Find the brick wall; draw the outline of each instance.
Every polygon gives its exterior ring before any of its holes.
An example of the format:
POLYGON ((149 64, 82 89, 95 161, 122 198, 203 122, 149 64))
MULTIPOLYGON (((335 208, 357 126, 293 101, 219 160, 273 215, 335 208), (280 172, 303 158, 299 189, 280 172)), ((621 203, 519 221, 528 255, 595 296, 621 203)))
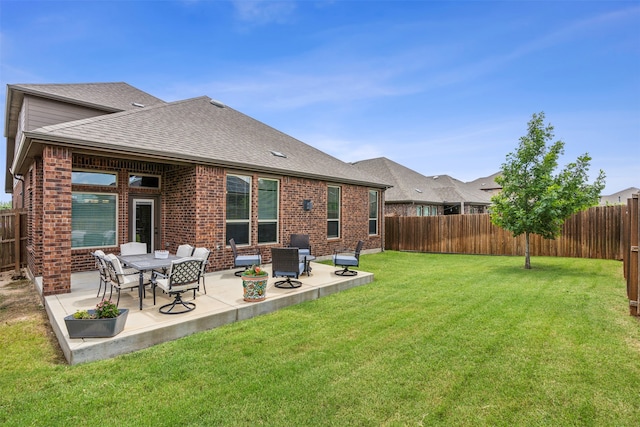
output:
MULTIPOLYGON (((33 163, 26 186, 30 211, 29 226, 30 268, 35 275, 42 275, 46 294, 68 292, 70 272, 95 269, 91 252, 97 248, 71 249, 71 191, 89 191, 118 193, 118 245, 100 248, 106 252, 119 253, 119 244, 129 240, 129 219, 130 197, 143 195, 160 197, 161 232, 157 246, 174 252, 181 243, 210 248, 209 271, 229 269, 233 264, 233 255, 226 239, 226 169, 218 167, 201 165, 174 165, 74 154, 65 149, 46 147, 42 158, 33 163), (118 187, 111 188, 71 185, 71 169, 78 169, 118 173, 118 187), (129 189, 128 178, 131 173, 161 176, 161 189, 129 189), (70 269, 68 259, 72 260, 70 269)), ((368 236, 368 188, 352 185, 338 184, 341 188, 341 236, 335 239, 327 239, 327 182, 310 179, 245 172, 238 172, 252 177, 252 203, 251 236, 252 247, 260 249, 265 263, 270 262, 270 248, 274 246, 287 246, 292 233, 305 233, 310 235, 314 256, 330 256, 336 248, 353 248, 358 240, 365 240, 365 249, 382 248, 381 235, 368 236), (258 181, 261 177, 280 180, 279 219, 279 242, 275 244, 257 245, 258 205, 258 181), (303 200, 310 200, 313 205, 312 210, 304 211, 303 200)), ((380 234, 383 226, 381 200, 379 219, 380 234)))
POLYGON ((196 179, 194 191, 190 198, 196 203, 198 207, 195 217, 195 239, 195 247, 207 247, 211 252, 207 271, 219 270, 231 267, 233 258, 227 255, 225 239, 225 219, 226 177, 224 168, 199 165, 195 169, 196 179))
POLYGON ((196 215, 199 204, 196 194, 196 170, 194 166, 184 166, 170 169, 164 174, 162 189, 162 246, 171 252, 175 252, 180 244, 190 244, 195 247, 197 227, 196 215))
POLYGON ((70 292, 70 282, 71 268, 69 262, 71 258, 71 178, 72 158, 69 148, 46 146, 43 151, 42 220, 42 283, 44 296, 70 292))

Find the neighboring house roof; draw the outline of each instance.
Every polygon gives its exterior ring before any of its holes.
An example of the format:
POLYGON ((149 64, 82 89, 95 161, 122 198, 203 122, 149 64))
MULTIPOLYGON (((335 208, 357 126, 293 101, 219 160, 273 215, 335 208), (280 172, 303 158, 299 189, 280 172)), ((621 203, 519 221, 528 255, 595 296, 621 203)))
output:
POLYGON ((385 203, 413 203, 432 204, 461 203, 490 204, 490 196, 481 191, 470 188, 464 183, 447 175, 426 176, 384 157, 354 162, 354 166, 376 176, 394 186, 385 192, 385 203))
MULTIPOLYGON (((44 127, 23 132, 29 141, 46 141, 77 148, 90 149, 110 155, 118 154, 147 160, 180 163, 195 163, 289 175, 385 188, 385 182, 302 142, 205 96, 171 103, 163 103, 44 127), (273 154, 282 153, 285 157, 273 154)), ((37 154, 37 143, 22 150, 14 163, 17 171, 26 164, 25 159, 37 154)))
POLYGON ((627 203, 627 199, 631 198, 633 194, 637 194, 640 193, 640 188, 636 187, 630 187, 626 189, 610 195, 604 195, 600 197, 600 205, 604 205, 625 204, 627 203))
POLYGON ((480 190, 487 191, 499 190, 503 188, 495 182, 495 178, 499 176, 502 172, 497 172, 493 174, 486 177, 479 178, 477 179, 466 183, 469 187, 480 190))

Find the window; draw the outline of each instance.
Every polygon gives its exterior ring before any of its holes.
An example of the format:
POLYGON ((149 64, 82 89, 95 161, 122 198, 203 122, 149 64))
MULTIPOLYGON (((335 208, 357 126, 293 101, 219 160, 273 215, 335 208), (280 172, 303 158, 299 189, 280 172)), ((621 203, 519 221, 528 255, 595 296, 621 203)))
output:
POLYGON ((278 204, 279 182, 276 180, 259 178, 258 183, 258 243, 276 243, 278 239, 278 204))
POLYGON ((117 182, 116 174, 114 173, 93 172, 87 171, 72 171, 72 184, 106 186, 115 187, 117 182))
POLYGON ((336 238, 340 237, 340 187, 332 186, 328 186, 327 203, 327 238, 336 238))
POLYGON ((129 187, 145 188, 160 189, 160 177, 156 176, 142 175, 129 175, 129 187))
POLYGON ((82 193, 74 192, 72 195, 72 248, 111 246, 116 246, 117 199, 117 195, 113 194, 89 193, 82 193))
POLYGON ((378 191, 374 190, 369 190, 369 234, 372 235, 378 234, 378 191))
POLYGON ((417 216, 434 216, 438 215, 437 206, 427 205, 421 206, 423 205, 418 205, 417 208, 417 216))
POLYGON ((226 241, 233 238, 238 245, 249 244, 250 233, 251 177, 247 176, 227 175, 227 182, 226 207, 226 241))

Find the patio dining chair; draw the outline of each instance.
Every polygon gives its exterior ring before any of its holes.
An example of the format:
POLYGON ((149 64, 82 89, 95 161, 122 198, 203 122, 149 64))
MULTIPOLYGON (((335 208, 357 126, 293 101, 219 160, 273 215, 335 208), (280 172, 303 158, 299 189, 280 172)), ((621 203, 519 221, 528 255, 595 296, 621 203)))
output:
POLYGON ((335 273, 336 275, 347 276, 354 276, 358 274, 358 271, 350 270, 349 267, 359 267, 359 258, 364 242, 359 240, 354 251, 350 251, 342 249, 337 249, 334 253, 333 258, 333 262, 335 266, 343 267, 343 270, 336 270, 335 273))
MULTIPOLYGON (((121 289, 132 289, 140 286, 140 274, 136 271, 125 271, 119 259, 113 254, 107 254, 103 259, 107 267, 107 271, 109 272, 109 280, 112 287, 110 295, 110 299, 111 299, 113 288, 117 288, 118 295, 116 305, 119 304, 121 289)), ((144 286, 150 282, 150 276, 147 274, 143 274, 143 296, 144 298, 145 291, 144 286)))
POLYGON ((187 257, 172 261, 170 269, 167 275, 154 271, 151 280, 154 298, 154 306, 156 302, 156 288, 159 287, 170 296, 174 296, 173 302, 164 305, 159 308, 159 311, 164 314, 179 314, 188 312, 194 310, 196 306, 194 302, 187 302, 182 299, 182 294, 190 290, 196 290, 199 286, 200 277, 204 260, 192 257, 187 257), (173 311, 177 306, 181 306, 180 311, 173 311))
POLYGON ((147 254, 147 244, 139 242, 129 242, 120 245, 120 253, 122 256, 147 254))
POLYGON ((229 240, 229 244, 232 248, 234 260, 233 268, 240 267, 244 267, 244 270, 238 271, 234 273, 236 276, 240 276, 243 271, 249 268, 254 265, 261 265, 261 256, 258 248, 255 253, 244 255, 239 255, 238 250, 236 246, 235 240, 233 238, 229 240))
POLYGON ((300 256, 298 248, 271 248, 272 262, 272 273, 273 277, 286 277, 285 280, 276 281, 274 286, 280 288, 297 288, 303 285, 301 281, 297 280, 304 271, 305 270, 306 260, 304 257, 300 261, 300 256))
MULTIPOLYGON (((205 295, 207 293, 206 290, 205 279, 204 274, 205 274, 208 261, 211 251, 204 247, 197 247, 193 252, 193 257, 199 259, 203 260, 199 281, 200 282, 201 280, 205 295)), ((195 289, 194 291, 194 299, 195 297, 195 289)))
POLYGON ((102 259, 105 257, 105 253, 101 250, 97 250, 91 253, 94 258, 96 268, 98 269, 99 275, 99 288, 97 294, 99 298, 102 287, 104 286, 104 289, 102 299, 104 299, 106 292, 107 285, 110 281, 109 279, 109 275, 105 261, 102 259))
POLYGON ((188 244, 182 244, 184 245, 179 245, 176 252, 176 256, 181 258, 184 257, 191 257, 194 251, 194 247, 188 244))

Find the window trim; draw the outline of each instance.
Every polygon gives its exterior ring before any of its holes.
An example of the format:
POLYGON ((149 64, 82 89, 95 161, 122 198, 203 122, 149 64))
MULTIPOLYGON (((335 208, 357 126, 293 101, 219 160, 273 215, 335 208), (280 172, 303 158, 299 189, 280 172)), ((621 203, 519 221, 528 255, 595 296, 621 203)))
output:
POLYGON ((257 203, 258 209, 257 221, 258 229, 257 244, 260 245, 276 244, 279 243, 280 229, 280 201, 281 187, 279 179, 263 177, 258 177, 258 199, 257 203), (276 219, 260 219, 260 180, 271 181, 276 181, 276 219), (276 228, 276 240, 268 242, 260 242, 259 229, 259 225, 262 223, 272 223, 275 222, 276 228))
MULTIPOLYGON (((370 236, 374 236, 379 234, 379 220, 380 212, 379 214, 380 199, 379 194, 380 196, 379 190, 369 189, 368 193, 369 203, 370 206, 371 202, 371 196, 373 192, 375 194, 376 210, 376 217, 369 217, 368 222, 368 232, 370 236), (375 233, 371 233, 370 228, 371 221, 375 221, 376 224, 375 229, 375 233)), ((369 208, 369 214, 372 212, 369 208)))
POLYGON ((72 186, 92 186, 100 188, 109 188, 118 189, 118 172, 111 172, 103 171, 92 169, 77 169, 73 168, 71 175, 71 182, 72 186), (115 179, 113 185, 108 184, 90 183, 86 183, 74 182, 73 177, 75 173, 79 173, 109 175, 113 176, 115 179))
POLYGON ((227 234, 227 224, 242 224, 246 223, 248 227, 248 243, 237 243, 237 246, 251 246, 252 242, 251 235, 252 237, 252 212, 253 182, 253 176, 249 175, 243 175, 239 173, 227 173, 225 177, 225 239, 227 243, 230 238, 227 234), (228 219, 227 215, 228 213, 228 181, 229 177, 238 177, 244 181, 244 178, 248 178, 249 190, 248 196, 249 202, 248 215, 248 219, 228 219))
POLYGON ((161 190, 162 188, 162 179, 161 175, 152 174, 138 173, 128 173, 127 182, 127 186, 128 188, 138 190, 138 189, 157 190, 161 190), (156 187, 138 186, 131 186, 131 177, 133 176, 146 177, 153 177, 158 179, 158 186, 156 187))
POLYGON ((342 187, 338 185, 333 185, 329 184, 327 187, 327 239, 337 239, 341 238, 341 211, 342 213, 341 207, 342 187), (329 218, 329 188, 334 188, 338 190, 337 213, 337 218, 329 218), (330 236, 328 230, 329 230, 328 226, 330 222, 337 222, 337 236, 330 236))
MULTIPOLYGON (((84 191, 72 191, 72 207, 73 205, 73 195, 77 194, 100 195, 109 196, 115 198, 115 215, 114 219, 115 229, 115 234, 114 243, 111 245, 99 245, 77 246, 73 246, 73 239, 70 235, 71 245, 71 249, 76 250, 90 248, 104 248, 113 247, 118 245, 118 239, 120 231, 119 226, 119 217, 118 219, 119 211, 119 193, 84 191)), ((71 227, 73 227, 73 210, 72 208, 71 217, 71 227)))

